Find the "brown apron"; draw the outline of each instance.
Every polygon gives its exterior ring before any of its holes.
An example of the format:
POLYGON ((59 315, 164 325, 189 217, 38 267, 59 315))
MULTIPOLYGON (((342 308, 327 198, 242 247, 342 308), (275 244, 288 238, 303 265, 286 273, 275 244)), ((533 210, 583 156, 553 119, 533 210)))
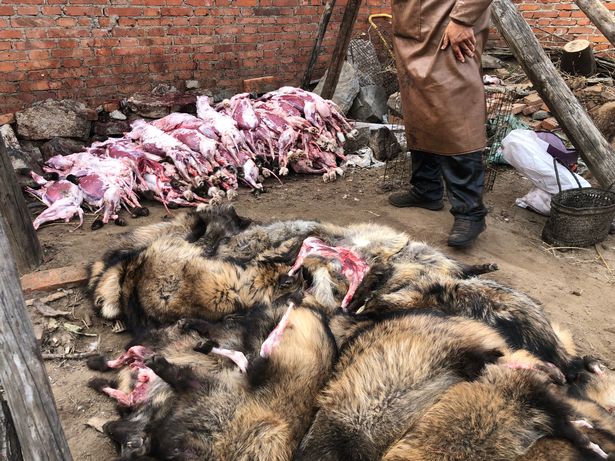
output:
POLYGON ((487 39, 489 24, 489 5, 492 0, 393 0, 392 5, 394 44, 406 131, 409 150, 416 150, 445 155, 463 154, 482 150, 486 144, 485 124, 486 114, 484 91, 481 74, 481 55, 487 39), (440 49, 443 33, 451 18, 460 23, 473 27, 477 42, 474 58, 467 58, 463 64, 456 59, 450 46, 445 50, 440 49))

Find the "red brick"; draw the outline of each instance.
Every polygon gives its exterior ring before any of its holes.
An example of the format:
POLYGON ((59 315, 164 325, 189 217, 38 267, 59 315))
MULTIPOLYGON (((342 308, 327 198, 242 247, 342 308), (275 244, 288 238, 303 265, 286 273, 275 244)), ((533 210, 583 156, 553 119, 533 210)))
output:
POLYGON ((15 118, 15 114, 13 113, 8 113, 4 114, 0 114, 0 125, 10 124, 15 123, 16 119, 15 118))
POLYGON ((551 131, 555 130, 559 128, 559 125, 557 121, 554 117, 549 117, 541 122, 540 127, 545 130, 551 131))
POLYGON ((273 76, 266 76, 268 77, 263 77, 251 79, 247 79, 242 82, 244 92, 255 93, 259 94, 274 90, 278 88, 279 86, 278 78, 273 76))

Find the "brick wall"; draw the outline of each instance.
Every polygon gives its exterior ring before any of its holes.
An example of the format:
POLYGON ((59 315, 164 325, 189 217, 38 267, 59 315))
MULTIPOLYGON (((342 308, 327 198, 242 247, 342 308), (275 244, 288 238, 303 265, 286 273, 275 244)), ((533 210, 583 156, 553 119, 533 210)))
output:
MULTIPOLYGON (((305 70, 325 0, 0 0, 0 114, 16 110, 46 97, 79 99, 93 106, 105 101, 120 98, 137 91, 149 90, 156 84, 165 82, 180 86, 187 79, 199 79, 202 88, 226 89, 232 92, 239 91, 242 79, 277 74, 282 84, 298 84, 305 70)), ((610 47, 570 0, 517 1, 530 25, 564 36, 589 38, 597 43, 597 49, 610 47)), ((320 75, 334 44, 345 1, 338 0, 327 35, 316 75, 320 75)), ((357 24, 358 31, 367 29, 367 17, 370 12, 388 12, 388 0, 365 0, 357 24)), ((534 29, 548 43, 556 43, 544 31, 534 29)), ((607 4, 615 10, 615 0, 609 0, 607 4)))
MULTIPOLYGON (((305 70, 325 1, 321 0, 0 0, 0 114, 15 110, 47 97, 79 99, 93 105, 151 88, 159 83, 167 82, 179 87, 188 79, 200 80, 201 88, 220 88, 235 92, 240 90, 242 79, 277 74, 282 84, 298 84, 305 70)), ((319 76, 333 45, 346 1, 338 0, 324 44, 325 51, 319 62, 319 76)), ((368 12, 387 12, 386 0, 366 0, 358 22, 365 28, 368 12)))
MULTIPOLYGON (((573 1, 555 0, 514 0, 518 8, 541 42, 545 46, 561 46, 568 41, 576 39, 585 39, 593 42, 593 47, 596 52, 612 48, 612 46, 604 36, 593 26, 589 20, 573 1)), ((506 46, 505 42, 493 29, 490 44, 492 46, 506 46)), ((615 0, 602 0, 609 10, 615 11, 615 0)))

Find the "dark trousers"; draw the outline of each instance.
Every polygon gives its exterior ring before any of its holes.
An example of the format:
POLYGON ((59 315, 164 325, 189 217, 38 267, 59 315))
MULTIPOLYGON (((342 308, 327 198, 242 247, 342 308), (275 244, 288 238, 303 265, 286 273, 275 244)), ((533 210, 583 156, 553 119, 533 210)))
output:
POLYGON ((451 205, 451 212, 454 216, 479 221, 488 213, 482 201, 484 182, 484 168, 481 151, 467 154, 449 156, 439 155, 418 151, 412 151, 412 171, 411 184, 414 192, 426 200, 433 201, 442 200, 444 191, 443 178, 446 185, 448 198, 451 205))

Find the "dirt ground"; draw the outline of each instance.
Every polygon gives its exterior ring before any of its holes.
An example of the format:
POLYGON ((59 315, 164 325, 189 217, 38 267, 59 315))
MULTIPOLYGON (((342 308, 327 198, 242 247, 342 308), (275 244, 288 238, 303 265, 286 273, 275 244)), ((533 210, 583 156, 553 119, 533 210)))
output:
MULTIPOLYGON (((446 211, 434 212, 417 209, 395 209, 387 204, 387 195, 377 187, 383 176, 383 169, 348 171, 345 177, 334 183, 325 184, 319 177, 299 177, 286 179, 282 185, 269 182, 268 192, 256 197, 243 190, 236 202, 236 207, 241 214, 260 220, 295 218, 317 219, 342 224, 363 221, 385 224, 406 232, 439 248, 456 259, 470 263, 496 262, 500 270, 488 276, 526 292, 543 303, 551 319, 571 329, 582 351, 601 357, 609 367, 615 366, 615 317, 612 300, 615 296, 615 235, 610 236, 595 248, 562 252, 553 250, 541 241, 540 234, 546 218, 514 206, 514 199, 525 194, 530 189, 530 182, 508 169, 497 176, 493 191, 485 196, 490 213, 487 218, 487 230, 470 250, 454 251, 446 247, 446 238, 452 224, 452 215, 446 211)), ((114 447, 104 436, 85 424, 93 415, 110 420, 115 417, 114 404, 86 387, 87 381, 96 374, 87 369, 83 360, 50 360, 46 363, 64 428, 75 460, 105 461, 114 458, 114 447)), ((45 352, 81 352, 96 349, 110 355, 117 354, 128 340, 128 335, 111 333, 111 324, 96 317, 90 302, 78 288, 62 299, 48 304, 54 308, 72 313, 58 317, 44 317, 30 307, 35 329, 42 338, 42 347, 45 352), (81 328, 80 334, 70 332, 64 327, 67 323, 81 328)), ((160 205, 150 204, 151 216, 137 220, 127 218, 130 227, 107 226, 97 231, 89 230, 93 217, 88 217, 84 228, 71 232, 74 224, 55 224, 44 227, 38 233, 45 250, 44 269, 88 262, 101 256, 107 246, 113 243, 118 234, 139 226, 159 221, 167 213, 160 205)))

